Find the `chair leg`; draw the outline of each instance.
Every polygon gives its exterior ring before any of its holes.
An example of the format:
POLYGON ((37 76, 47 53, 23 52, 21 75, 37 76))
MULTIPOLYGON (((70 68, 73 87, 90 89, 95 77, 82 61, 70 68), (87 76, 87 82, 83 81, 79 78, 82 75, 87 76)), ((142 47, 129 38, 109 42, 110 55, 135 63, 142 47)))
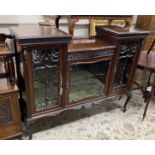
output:
POLYGON ((121 96, 117 99, 120 100, 122 99, 122 96, 121 96))
POLYGON ((146 102, 146 104, 143 115, 143 121, 145 118, 146 114, 148 107, 148 106, 150 102, 150 100, 152 96, 152 87, 150 81, 152 73, 153 72, 150 72, 147 84, 145 88, 144 87, 143 98, 144 98, 144 102, 146 102))
POLYGON ((8 73, 7 62, 7 61, 6 57, 3 58, 4 64, 4 65, 6 73, 8 73))
POLYGON ((146 114, 148 107, 148 106, 150 102, 150 98, 152 97, 150 97, 146 100, 146 104, 143 115, 143 121, 145 118, 146 114))
POLYGON ((154 39, 149 50, 147 51, 147 55, 150 53, 154 46, 155 42, 155 37, 154 39))
POLYGON ((127 98, 123 108, 123 112, 126 112, 127 111, 127 107, 126 109, 127 105, 131 99, 132 97, 132 93, 130 91, 127 95, 127 98))

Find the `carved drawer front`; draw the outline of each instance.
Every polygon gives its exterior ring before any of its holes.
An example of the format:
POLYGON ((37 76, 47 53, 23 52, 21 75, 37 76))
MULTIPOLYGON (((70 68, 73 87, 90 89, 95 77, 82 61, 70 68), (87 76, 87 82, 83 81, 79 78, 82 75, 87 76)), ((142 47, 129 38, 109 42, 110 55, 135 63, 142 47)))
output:
POLYGON ((9 99, 3 99, 1 100, 0 101, 0 125, 11 123, 13 118, 12 119, 12 115, 10 101, 9 99))
POLYGON ((99 57, 104 57, 113 56, 114 52, 114 50, 105 50, 107 51, 103 50, 98 50, 100 51, 92 51, 94 52, 90 51, 86 52, 70 53, 68 55, 67 61, 68 59, 68 61, 81 60, 89 59, 99 57))

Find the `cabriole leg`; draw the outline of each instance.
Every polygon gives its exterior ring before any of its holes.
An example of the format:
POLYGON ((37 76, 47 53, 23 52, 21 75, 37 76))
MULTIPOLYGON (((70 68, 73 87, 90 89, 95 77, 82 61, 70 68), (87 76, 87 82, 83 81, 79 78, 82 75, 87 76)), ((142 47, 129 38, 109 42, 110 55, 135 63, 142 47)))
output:
POLYGON ((123 112, 126 112, 127 111, 127 107, 126 109, 127 105, 131 99, 132 97, 132 93, 130 91, 127 95, 127 98, 123 108, 123 112))
POLYGON ((146 104, 145 109, 143 115, 143 121, 145 118, 146 114, 148 107, 148 106, 150 102, 150 97, 146 100, 146 104))
POLYGON ((33 123, 32 122, 28 122, 27 125, 28 137, 29 140, 33 139, 32 138, 32 127, 33 123))

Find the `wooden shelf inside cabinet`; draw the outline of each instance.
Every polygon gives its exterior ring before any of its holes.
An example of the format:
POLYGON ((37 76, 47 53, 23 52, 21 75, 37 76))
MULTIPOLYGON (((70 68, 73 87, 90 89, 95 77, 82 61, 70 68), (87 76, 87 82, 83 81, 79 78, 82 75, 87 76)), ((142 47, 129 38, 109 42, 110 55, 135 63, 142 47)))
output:
POLYGON ((8 49, 6 45, 4 44, 0 44, 0 56, 9 56, 14 55, 14 53, 8 49))
POLYGON ((6 78, 2 78, 1 80, 0 78, 0 95, 5 94, 7 92, 8 93, 13 92, 17 92, 18 90, 17 86, 15 85, 11 85, 9 81, 10 80, 6 78))
POLYGON ((5 77, 6 73, 5 68, 3 63, 0 63, 0 78, 1 78, 5 77))

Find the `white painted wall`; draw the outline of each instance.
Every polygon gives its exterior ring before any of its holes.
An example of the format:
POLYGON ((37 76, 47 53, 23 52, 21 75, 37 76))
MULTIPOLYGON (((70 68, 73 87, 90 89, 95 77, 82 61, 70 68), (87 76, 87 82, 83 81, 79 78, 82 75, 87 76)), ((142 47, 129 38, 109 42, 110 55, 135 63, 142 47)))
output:
POLYGON ((44 20, 43 17, 44 16, 38 15, 0 15, 0 24, 14 24, 18 23, 16 24, 23 23, 37 23, 44 20))
MULTIPOLYGON (((40 22, 45 20, 46 19, 51 19, 51 21, 54 21, 55 16, 48 16, 44 15, 46 16, 40 15, 0 15, 0 27, 8 27, 14 24, 38 24, 40 22)), ((89 32, 89 20, 78 20, 80 21, 76 23, 75 31, 74 32, 74 36, 88 36, 89 32)), ((67 21, 64 19, 63 19, 60 20, 60 23, 64 24, 59 27, 66 32, 68 32, 67 23, 66 25, 67 21)), ((137 17, 137 16, 133 16, 133 21, 132 23, 133 27, 136 21, 137 17)))
MULTIPOLYGON (((49 19, 54 22, 54 20, 55 16, 50 16, 36 15, 0 15, 0 27, 2 28, 12 26, 15 24, 38 24, 38 23, 43 21, 47 19, 49 19), (53 19, 51 18, 53 17, 53 19)), ((77 22, 78 27, 76 26, 75 32, 75 36, 88 36, 89 31, 88 28, 89 20, 79 20, 79 22, 77 22)), ((60 26, 60 29, 65 30, 63 31, 68 32, 67 24, 67 20, 65 19, 61 19, 60 21, 60 25, 61 23, 64 25, 60 26)))

